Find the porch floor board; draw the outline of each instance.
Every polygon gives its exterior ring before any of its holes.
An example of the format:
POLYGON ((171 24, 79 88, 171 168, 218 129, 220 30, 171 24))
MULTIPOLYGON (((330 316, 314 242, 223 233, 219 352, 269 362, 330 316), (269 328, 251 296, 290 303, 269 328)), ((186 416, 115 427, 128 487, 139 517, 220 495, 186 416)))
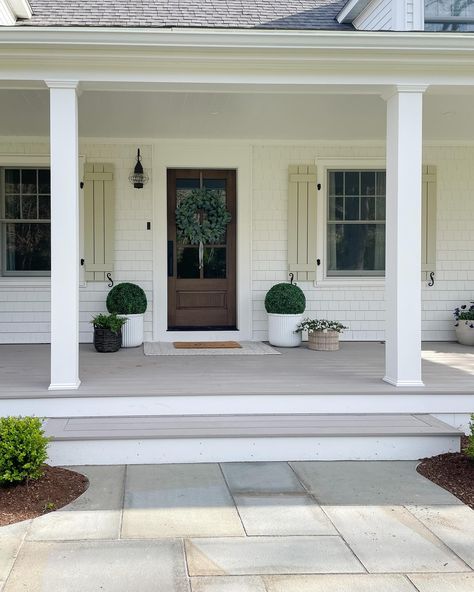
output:
POLYGON ((144 356, 142 348, 123 349, 116 353, 97 354, 91 344, 80 345, 81 387, 76 391, 47 391, 49 384, 50 348, 48 344, 0 345, 0 399, 72 397, 203 395, 250 395, 362 393, 369 394, 391 394, 413 392, 420 394, 460 393, 472 395, 474 388, 474 349, 457 343, 437 342, 423 344, 423 376, 425 387, 396 388, 381 381, 384 374, 384 345, 376 342, 342 342, 340 352, 315 352, 303 347, 278 350, 284 355, 276 356, 193 356, 185 357, 163 356, 144 356))

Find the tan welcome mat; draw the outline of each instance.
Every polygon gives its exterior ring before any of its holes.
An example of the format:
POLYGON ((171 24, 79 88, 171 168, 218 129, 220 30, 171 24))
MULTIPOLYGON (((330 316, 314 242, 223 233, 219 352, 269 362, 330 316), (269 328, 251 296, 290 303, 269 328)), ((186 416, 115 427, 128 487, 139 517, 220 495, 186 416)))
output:
POLYGON ((177 349, 238 349, 242 347, 238 342, 234 341, 197 341, 195 342, 173 342, 173 346, 177 349))
POLYGON ((220 348, 219 347, 192 349, 187 348, 183 349, 176 348, 173 342, 144 342, 144 354, 147 356, 223 356, 246 355, 279 354, 281 353, 269 345, 261 342, 240 341, 238 343, 240 347, 220 348))

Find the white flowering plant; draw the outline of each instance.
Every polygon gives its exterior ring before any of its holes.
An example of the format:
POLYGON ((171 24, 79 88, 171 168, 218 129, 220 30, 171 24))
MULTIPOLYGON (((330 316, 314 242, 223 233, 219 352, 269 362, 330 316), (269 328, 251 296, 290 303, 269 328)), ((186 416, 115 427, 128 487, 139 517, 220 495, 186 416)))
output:
POLYGON ((340 333, 344 330, 348 328, 341 323, 337 321, 324 319, 313 319, 305 318, 298 326, 296 332, 304 332, 302 331, 314 332, 318 331, 325 332, 332 331, 340 333))

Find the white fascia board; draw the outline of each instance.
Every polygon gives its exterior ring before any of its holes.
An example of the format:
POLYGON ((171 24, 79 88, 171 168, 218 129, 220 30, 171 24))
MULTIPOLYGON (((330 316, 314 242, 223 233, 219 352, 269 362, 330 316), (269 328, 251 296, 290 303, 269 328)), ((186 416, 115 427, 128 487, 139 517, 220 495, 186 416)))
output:
POLYGON ((337 16, 336 19, 339 23, 347 23, 351 24, 356 17, 362 12, 371 1, 372 0, 349 0, 342 9, 337 16))
POLYGON ((32 10, 28 0, 5 0, 9 3, 17 18, 26 19, 30 19, 32 16, 32 10))

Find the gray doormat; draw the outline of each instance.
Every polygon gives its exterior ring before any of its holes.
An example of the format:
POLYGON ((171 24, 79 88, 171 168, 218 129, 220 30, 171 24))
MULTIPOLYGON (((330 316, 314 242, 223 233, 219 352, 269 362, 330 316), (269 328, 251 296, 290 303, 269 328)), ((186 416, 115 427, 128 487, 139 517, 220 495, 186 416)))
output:
POLYGON ((144 351, 145 355, 150 356, 164 355, 165 356, 189 356, 204 355, 208 356, 213 355, 252 355, 279 354, 281 353, 269 345, 261 342, 243 341, 239 341, 241 348, 229 349, 176 349, 172 342, 144 342, 144 351))

